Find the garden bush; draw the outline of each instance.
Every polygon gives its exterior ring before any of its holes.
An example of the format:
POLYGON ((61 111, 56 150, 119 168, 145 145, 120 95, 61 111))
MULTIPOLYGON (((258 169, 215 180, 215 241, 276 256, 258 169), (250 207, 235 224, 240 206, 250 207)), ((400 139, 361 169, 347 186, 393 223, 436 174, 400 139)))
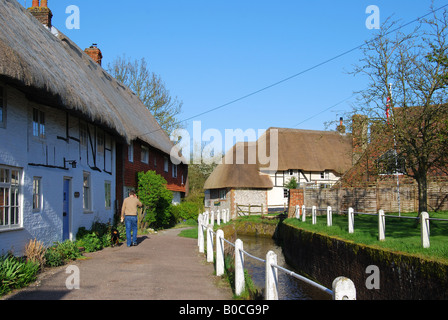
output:
POLYGON ((160 175, 159 175, 154 171, 138 172, 138 196, 144 207, 144 217, 142 222, 148 225, 141 225, 140 228, 144 229, 148 226, 155 229, 160 229, 166 227, 173 226, 176 222, 171 212, 171 205, 173 197, 172 192, 166 188, 167 181, 160 175))
POLYGON ((78 244, 69 240, 62 242, 58 242, 53 245, 46 250, 45 257, 46 265, 50 267, 55 267, 60 266, 65 264, 71 260, 75 260, 81 256, 81 252, 79 251, 78 244))
POLYGON ((187 201, 181 203, 177 205, 173 205, 171 208, 171 212, 176 222, 176 223, 181 221, 188 220, 192 220, 197 221, 200 209, 198 204, 193 202, 187 202, 187 201))
POLYGON ((36 277, 39 271, 40 267, 39 263, 25 260, 21 258, 17 258, 11 255, 0 257, 0 296, 6 294, 12 290, 21 288, 36 280, 36 277))

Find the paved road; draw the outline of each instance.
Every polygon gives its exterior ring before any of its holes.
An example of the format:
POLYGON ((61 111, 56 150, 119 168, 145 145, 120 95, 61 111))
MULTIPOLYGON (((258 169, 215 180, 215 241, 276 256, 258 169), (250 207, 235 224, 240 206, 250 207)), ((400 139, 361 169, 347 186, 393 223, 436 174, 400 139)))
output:
POLYGON ((207 264, 204 255, 198 253, 197 240, 178 237, 179 229, 173 229, 160 232, 158 234, 139 237, 139 246, 129 248, 124 244, 114 248, 107 248, 98 252, 84 254, 88 259, 75 261, 70 264, 79 267, 80 277, 80 290, 70 290, 66 289, 66 279, 71 275, 66 273, 67 265, 62 267, 49 269, 42 274, 36 283, 25 289, 7 296, 8 300, 228 300, 232 299, 231 289, 227 286, 219 285, 217 277, 213 276, 214 268, 212 264, 207 264))

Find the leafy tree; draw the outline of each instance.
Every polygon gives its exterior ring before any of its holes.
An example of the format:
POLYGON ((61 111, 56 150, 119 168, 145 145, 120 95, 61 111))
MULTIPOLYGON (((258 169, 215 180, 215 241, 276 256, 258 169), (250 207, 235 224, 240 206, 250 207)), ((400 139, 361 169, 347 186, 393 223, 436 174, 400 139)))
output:
POLYGON ((166 87, 160 76, 150 71, 145 59, 131 61, 132 60, 123 55, 122 57, 118 57, 110 64, 108 64, 108 72, 120 82, 130 88, 140 99, 143 103, 151 112, 161 127, 165 130, 168 135, 174 130, 180 128, 180 124, 177 117, 181 112, 183 103, 176 98, 178 97, 172 97, 169 90, 166 87))
POLYGON ((158 229, 169 226, 173 223, 173 218, 171 214, 171 205, 173 198, 172 192, 166 188, 167 181, 161 176, 154 171, 138 172, 138 191, 137 193, 138 197, 144 206, 142 216, 139 220, 141 224, 142 229, 148 226, 158 229))
POLYGON ((434 16, 430 19, 420 21, 418 27, 408 33, 403 33, 396 22, 387 21, 381 28, 377 37, 364 45, 364 57, 352 72, 357 76, 366 76, 368 80, 368 87, 360 93, 361 98, 354 106, 348 118, 354 114, 364 114, 372 124, 382 123, 384 140, 389 143, 399 159, 404 159, 406 166, 405 174, 415 179, 418 185, 419 212, 427 211, 427 190, 428 176, 446 169, 448 162, 448 136, 447 125, 448 115, 447 98, 448 70, 447 66, 448 46, 448 23, 447 10, 438 17, 433 9, 434 16))

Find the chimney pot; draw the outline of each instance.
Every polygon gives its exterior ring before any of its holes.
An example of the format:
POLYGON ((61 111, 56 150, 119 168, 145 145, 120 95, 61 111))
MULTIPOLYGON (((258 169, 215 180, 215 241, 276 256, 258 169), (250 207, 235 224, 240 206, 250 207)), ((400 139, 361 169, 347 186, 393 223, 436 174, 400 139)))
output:
POLYGON ((41 7, 46 8, 48 8, 48 0, 41 0, 41 7))
POLYGON ((39 0, 33 0, 32 5, 32 7, 39 7, 39 0))
POLYGON ((28 12, 30 12, 36 19, 47 27, 51 29, 52 28, 52 24, 51 22, 53 15, 51 11, 48 7, 48 0, 43 0, 41 1, 41 5, 39 8, 39 0, 33 0, 31 8, 28 8, 28 12))

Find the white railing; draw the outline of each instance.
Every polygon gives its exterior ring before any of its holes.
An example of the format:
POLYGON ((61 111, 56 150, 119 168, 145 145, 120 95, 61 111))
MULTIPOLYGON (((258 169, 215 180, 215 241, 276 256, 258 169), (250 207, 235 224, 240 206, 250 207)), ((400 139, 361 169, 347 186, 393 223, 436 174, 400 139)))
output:
MULTIPOLYGON (((379 210, 379 214, 371 213, 355 212, 353 208, 349 208, 347 212, 348 222, 348 232, 352 234, 354 231, 355 214, 360 215, 367 215, 378 216, 378 241, 385 241, 385 235, 386 223, 385 218, 416 219, 421 219, 421 241, 423 248, 430 248, 430 228, 429 221, 448 221, 447 219, 430 218, 428 213, 424 212, 418 217, 387 215, 386 216, 384 210, 379 210)), ((308 208, 303 205, 302 207, 298 206, 295 207, 295 217, 304 222, 306 221, 306 216, 309 209, 311 208, 312 224, 316 224, 317 211, 325 211, 325 209, 317 209, 315 206, 308 208)), ((332 216, 333 212, 332 207, 326 207, 327 215, 327 226, 332 227, 332 216)))
POLYGON ((237 296, 241 295, 245 288, 244 271, 244 257, 246 256, 264 263, 266 272, 265 279, 265 300, 278 300, 278 271, 283 272, 297 279, 307 283, 327 293, 332 296, 334 300, 356 300, 356 290, 353 282, 349 279, 345 277, 338 277, 333 282, 331 290, 305 277, 277 265, 277 256, 273 251, 269 251, 266 255, 266 259, 262 259, 252 255, 244 250, 243 240, 238 239, 233 243, 225 239, 224 232, 220 229, 215 232, 213 230, 213 225, 209 223, 209 218, 214 215, 207 212, 198 216, 198 245, 200 253, 205 253, 205 242, 207 247, 207 262, 214 262, 214 249, 215 247, 216 257, 215 262, 216 276, 222 276, 224 273, 224 241, 235 248, 234 252, 235 258, 235 293, 237 296), (204 239, 204 232, 207 234, 204 239))

